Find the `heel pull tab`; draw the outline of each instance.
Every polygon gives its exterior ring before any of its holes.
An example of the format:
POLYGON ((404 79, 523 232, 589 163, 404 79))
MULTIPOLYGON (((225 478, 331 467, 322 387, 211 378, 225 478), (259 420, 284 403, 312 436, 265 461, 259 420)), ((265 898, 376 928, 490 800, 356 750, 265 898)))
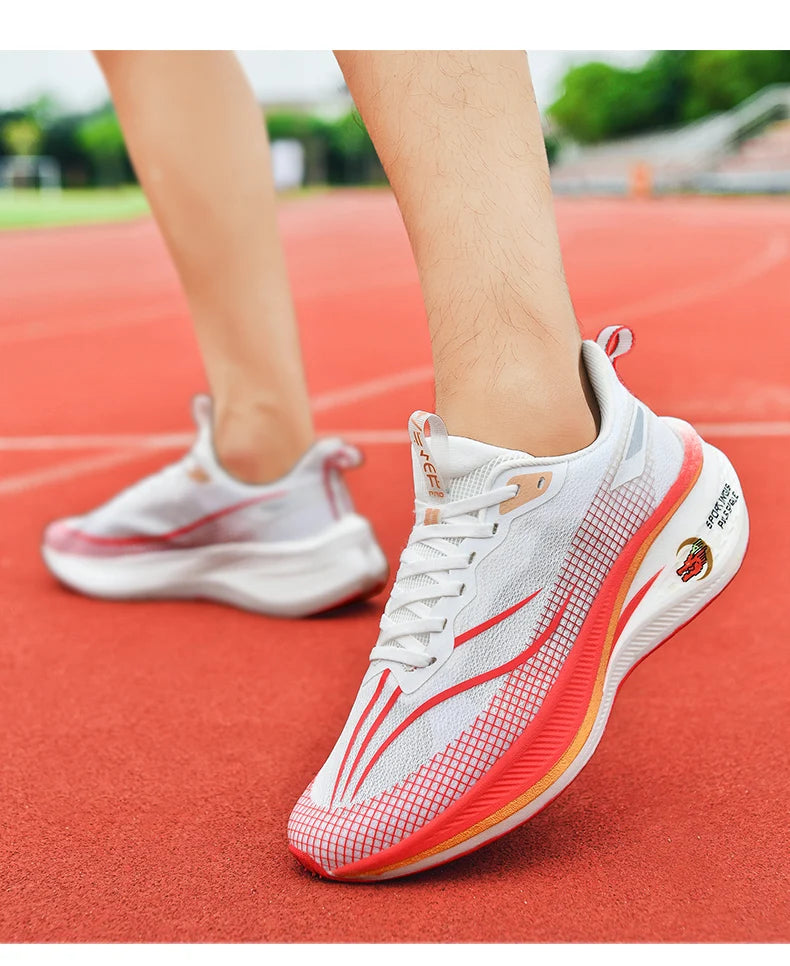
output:
POLYGON ((364 456, 362 452, 359 448, 340 439, 330 441, 334 444, 332 448, 326 451, 324 458, 324 465, 329 464, 335 469, 339 471, 353 469, 361 466, 364 462, 364 456))
POLYGON ((354 512, 353 502, 342 476, 343 471, 360 466, 363 461, 362 453, 358 448, 339 440, 337 447, 330 451, 324 456, 322 467, 323 486, 330 506, 333 518, 337 520, 347 513, 354 512))
POLYGON ((625 326, 608 326, 601 330, 596 339, 596 343, 606 354, 615 368, 617 359, 631 350, 636 340, 631 329, 625 326))

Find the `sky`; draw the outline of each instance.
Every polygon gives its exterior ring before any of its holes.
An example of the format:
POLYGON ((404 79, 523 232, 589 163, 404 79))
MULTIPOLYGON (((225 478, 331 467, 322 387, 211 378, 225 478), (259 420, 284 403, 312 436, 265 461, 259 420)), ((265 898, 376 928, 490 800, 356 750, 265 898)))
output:
MULTIPOLYGON (((53 93, 65 107, 76 110, 93 108, 107 99, 106 88, 101 74, 88 51, 0 51, 0 110, 24 104, 42 93, 53 93)), ((240 57, 258 97, 262 102, 331 100, 343 86, 342 76, 330 51, 241 51, 240 57)), ((560 79, 571 64, 600 59, 627 66, 642 62, 650 51, 529 51, 533 80, 539 105, 544 110, 557 95, 560 79)))

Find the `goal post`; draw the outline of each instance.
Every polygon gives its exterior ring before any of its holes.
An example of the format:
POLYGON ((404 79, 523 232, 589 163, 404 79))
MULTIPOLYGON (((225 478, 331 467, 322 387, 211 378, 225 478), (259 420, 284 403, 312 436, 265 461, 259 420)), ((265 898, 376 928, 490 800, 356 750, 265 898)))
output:
POLYGON ((6 189, 27 188, 36 188, 42 191, 53 192, 60 192, 62 183, 60 163, 55 158, 42 155, 8 155, 0 158, 0 188, 6 189))

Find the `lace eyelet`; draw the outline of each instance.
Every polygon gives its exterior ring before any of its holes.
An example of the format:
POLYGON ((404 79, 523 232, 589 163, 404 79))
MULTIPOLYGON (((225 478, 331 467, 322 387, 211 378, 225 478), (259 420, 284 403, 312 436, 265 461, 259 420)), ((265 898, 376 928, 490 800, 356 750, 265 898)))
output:
POLYGON ((469 557, 468 563, 471 564, 474 559, 475 559, 476 555, 476 551, 472 551, 469 557))
POLYGON ((499 526, 498 522, 494 522, 492 528, 492 535, 496 534, 498 530, 498 526, 499 526))
POLYGON ((458 596, 464 595, 463 594, 466 588, 466 584, 462 582, 459 592, 458 596))

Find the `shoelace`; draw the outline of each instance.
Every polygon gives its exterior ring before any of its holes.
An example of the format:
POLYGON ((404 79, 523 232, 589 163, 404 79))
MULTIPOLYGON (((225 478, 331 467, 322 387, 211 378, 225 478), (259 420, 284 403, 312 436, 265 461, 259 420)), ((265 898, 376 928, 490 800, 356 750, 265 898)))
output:
POLYGON ((461 574, 471 566, 475 553, 460 553, 457 544, 450 541, 468 538, 488 538, 496 533, 499 524, 480 521, 477 514, 481 510, 498 505, 518 492, 518 485, 508 485, 476 496, 439 505, 417 503, 417 519, 425 519, 425 509, 438 511, 438 523, 416 525, 402 554, 397 579, 381 620, 379 640, 371 652, 370 659, 398 662, 410 668, 425 668, 436 661, 429 653, 429 646, 418 639, 416 635, 439 633, 445 629, 447 618, 432 615, 433 608, 439 599, 460 596, 466 587, 461 574), (414 587, 403 586, 409 577, 428 576, 431 580, 414 587), (412 619, 394 620, 390 615, 401 609, 407 609, 416 616, 412 619), (417 547, 423 543, 436 552, 427 558, 418 554, 417 547), (461 572, 458 578, 450 572, 461 572))

